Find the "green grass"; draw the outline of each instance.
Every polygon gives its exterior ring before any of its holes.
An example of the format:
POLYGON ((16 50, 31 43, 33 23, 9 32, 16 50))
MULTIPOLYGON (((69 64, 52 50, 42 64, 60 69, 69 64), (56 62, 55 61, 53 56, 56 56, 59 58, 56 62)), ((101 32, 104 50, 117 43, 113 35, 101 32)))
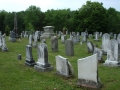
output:
MULTIPOLYGON (((83 45, 81 45, 78 43, 74 45, 74 56, 66 56, 65 53, 65 47, 61 42, 59 38, 59 51, 57 52, 52 52, 51 50, 50 43, 50 39, 48 39, 46 40, 48 48, 48 58, 50 63, 54 68, 54 70, 49 72, 39 72, 35 71, 33 67, 26 66, 25 63, 26 54, 26 50, 25 48, 28 43, 28 39, 24 38, 20 40, 22 41, 12 42, 8 41, 8 37, 6 37, 6 44, 8 48, 9 51, 8 52, 4 52, 0 51, 0 90, 54 90, 55 88, 58 90, 82 90, 82 89, 77 87, 76 84, 78 78, 77 60, 91 55, 87 51, 86 43, 83 43, 83 45), (55 75, 56 69, 55 55, 60 55, 68 59, 73 67, 74 71, 74 77, 69 79, 66 79, 62 77, 55 75), (22 55, 22 60, 17 60, 17 55, 20 54, 22 55)), ((104 86, 102 89, 103 90, 120 90, 120 68, 110 67, 103 66, 102 62, 101 64, 100 62, 98 65, 98 71, 99 77, 104 86)), ((32 48, 32 52, 35 62, 37 62, 38 57, 37 52, 37 48, 32 48)), ((95 44, 97 44, 99 48, 101 45, 101 40, 100 42, 96 42, 92 40, 94 39, 88 39, 91 41, 95 44)), ((103 56, 103 59, 106 60, 106 56, 103 56)), ((40 43, 39 41, 38 43, 40 43)))

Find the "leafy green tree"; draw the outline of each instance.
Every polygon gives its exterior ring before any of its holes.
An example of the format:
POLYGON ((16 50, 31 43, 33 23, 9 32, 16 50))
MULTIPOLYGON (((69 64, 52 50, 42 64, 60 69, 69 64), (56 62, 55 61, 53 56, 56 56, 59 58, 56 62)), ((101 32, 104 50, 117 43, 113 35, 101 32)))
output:
POLYGON ((7 25, 6 24, 5 31, 6 35, 8 36, 10 31, 10 27, 7 25))
POLYGON ((27 26, 30 26, 27 24, 31 23, 33 26, 35 30, 40 29, 44 26, 41 26, 44 24, 42 23, 44 19, 44 14, 42 13, 40 8, 32 5, 30 6, 28 6, 30 7, 26 9, 25 14, 25 26, 27 30, 27 26))
POLYGON ((103 31, 101 32, 107 31, 107 22, 108 24, 107 18, 106 9, 104 8, 102 3, 96 2, 87 1, 86 4, 81 7, 78 11, 77 13, 76 11, 77 14, 75 19, 79 19, 77 21, 78 24, 77 29, 80 29, 81 31, 85 31, 86 27, 87 28, 89 32, 100 31, 98 32, 103 31))

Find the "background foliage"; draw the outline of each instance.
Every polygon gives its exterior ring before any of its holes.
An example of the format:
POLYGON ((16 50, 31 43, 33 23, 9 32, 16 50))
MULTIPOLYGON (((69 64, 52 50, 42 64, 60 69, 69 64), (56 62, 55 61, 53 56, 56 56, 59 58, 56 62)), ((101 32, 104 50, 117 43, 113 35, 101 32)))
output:
MULTIPOLYGON (((120 23, 120 12, 115 10, 115 9, 111 7, 107 9, 103 7, 103 3, 97 2, 95 2, 87 1, 86 4, 85 4, 77 10, 73 11, 72 12, 69 8, 67 9, 59 9, 55 10, 53 9, 45 11, 47 12, 42 12, 40 8, 33 5, 29 6, 25 11, 16 12, 17 13, 18 29, 19 33, 20 33, 24 30, 31 30, 29 29, 38 30, 43 30, 43 27, 47 25, 51 26, 50 25, 55 27, 55 31, 62 31, 65 26, 70 32, 72 31, 76 31, 81 32, 86 30, 87 27, 88 32, 93 33, 94 31, 105 32, 103 33, 108 32, 119 33, 120 23)), ((6 27, 8 28, 9 27, 11 29, 6 29, 12 31, 14 27, 14 14, 15 12, 8 12, 4 10, 1 10, 0 13, 0 31, 2 31, 2 33, 5 33, 6 27)))

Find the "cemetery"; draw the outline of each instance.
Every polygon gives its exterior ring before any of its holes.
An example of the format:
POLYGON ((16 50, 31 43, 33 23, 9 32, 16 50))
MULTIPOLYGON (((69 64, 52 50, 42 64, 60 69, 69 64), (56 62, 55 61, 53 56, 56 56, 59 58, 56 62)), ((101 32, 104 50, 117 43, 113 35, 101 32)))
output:
POLYGON ((3 10, 0 10, 0 90, 120 90, 120 30, 119 32, 120 26, 120 12, 116 11, 115 9, 111 7, 107 9, 103 7, 103 3, 94 2, 90 1, 86 1, 86 4, 82 5, 82 7, 77 10, 63 9, 64 10, 59 9, 55 10, 53 9, 45 11, 47 12, 42 12, 40 8, 33 5, 29 6, 25 11, 15 12, 7 12, 3 10))
MULTIPOLYGON (((35 40, 37 47, 31 45, 35 42, 34 41, 30 39, 34 36, 31 34, 29 34, 29 38, 24 37, 20 39, 22 40, 16 39, 16 42, 13 42, 9 41, 9 36, 5 36, 4 39, 0 39, 0 43, 1 47, 0 54, 1 59, 0 60, 0 72, 1 70, 0 79, 0 88, 2 88, 2 90, 14 90, 47 90, 45 89, 52 90, 84 90, 85 88, 90 89, 113 90, 119 90, 120 86, 120 75, 119 58, 118 45, 117 40, 111 39, 108 43, 107 55, 102 53, 104 48, 105 47, 101 48, 103 44, 102 43, 102 39, 104 35, 98 39, 101 41, 97 42, 93 38, 95 37, 91 37, 87 38, 87 42, 85 43, 80 44, 81 41, 83 36, 81 34, 79 38, 80 42, 74 44, 72 39, 71 41, 69 32, 66 36, 65 44, 61 43, 61 38, 57 38, 58 36, 59 35, 51 36, 51 38, 46 38, 46 43, 43 43, 41 38, 41 41, 35 40), (51 48, 52 43, 54 45, 54 41, 55 42, 57 46, 55 46, 53 46, 57 48, 51 48), (3 51, 2 46, 3 48, 4 44, 7 49, 7 50, 3 51), (98 61, 102 58, 104 62, 100 62, 98 61), (52 39, 57 39, 57 41, 52 39), (73 53, 75 54, 70 54, 73 53), (68 77, 70 78, 65 78, 68 77)), ((1 34, 1 38, 3 38, 2 36, 1 34)))

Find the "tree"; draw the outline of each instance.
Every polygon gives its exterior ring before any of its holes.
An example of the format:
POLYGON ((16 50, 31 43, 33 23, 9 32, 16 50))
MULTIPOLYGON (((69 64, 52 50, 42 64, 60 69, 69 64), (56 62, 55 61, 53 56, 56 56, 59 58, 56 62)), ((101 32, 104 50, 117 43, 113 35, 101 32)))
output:
POLYGON ((8 36, 10 31, 10 27, 7 25, 6 24, 5 31, 6 35, 8 36))
POLYGON ((33 26, 35 30, 40 29, 41 29, 43 24, 42 24, 44 17, 43 13, 42 13, 40 8, 32 5, 30 6, 28 6, 30 7, 26 9, 25 14, 25 26, 27 30, 27 26, 30 26, 28 25, 30 22, 33 26))
POLYGON ((86 27, 87 28, 89 32, 100 31, 98 32, 102 31, 103 32, 107 30, 107 21, 108 23, 107 18, 106 10, 102 5, 104 4, 97 2, 95 2, 87 1, 86 4, 81 7, 78 11, 79 12, 75 12, 79 14, 78 15, 77 14, 75 19, 79 19, 77 21, 78 24, 77 29, 80 29, 81 31, 85 31, 86 27))

